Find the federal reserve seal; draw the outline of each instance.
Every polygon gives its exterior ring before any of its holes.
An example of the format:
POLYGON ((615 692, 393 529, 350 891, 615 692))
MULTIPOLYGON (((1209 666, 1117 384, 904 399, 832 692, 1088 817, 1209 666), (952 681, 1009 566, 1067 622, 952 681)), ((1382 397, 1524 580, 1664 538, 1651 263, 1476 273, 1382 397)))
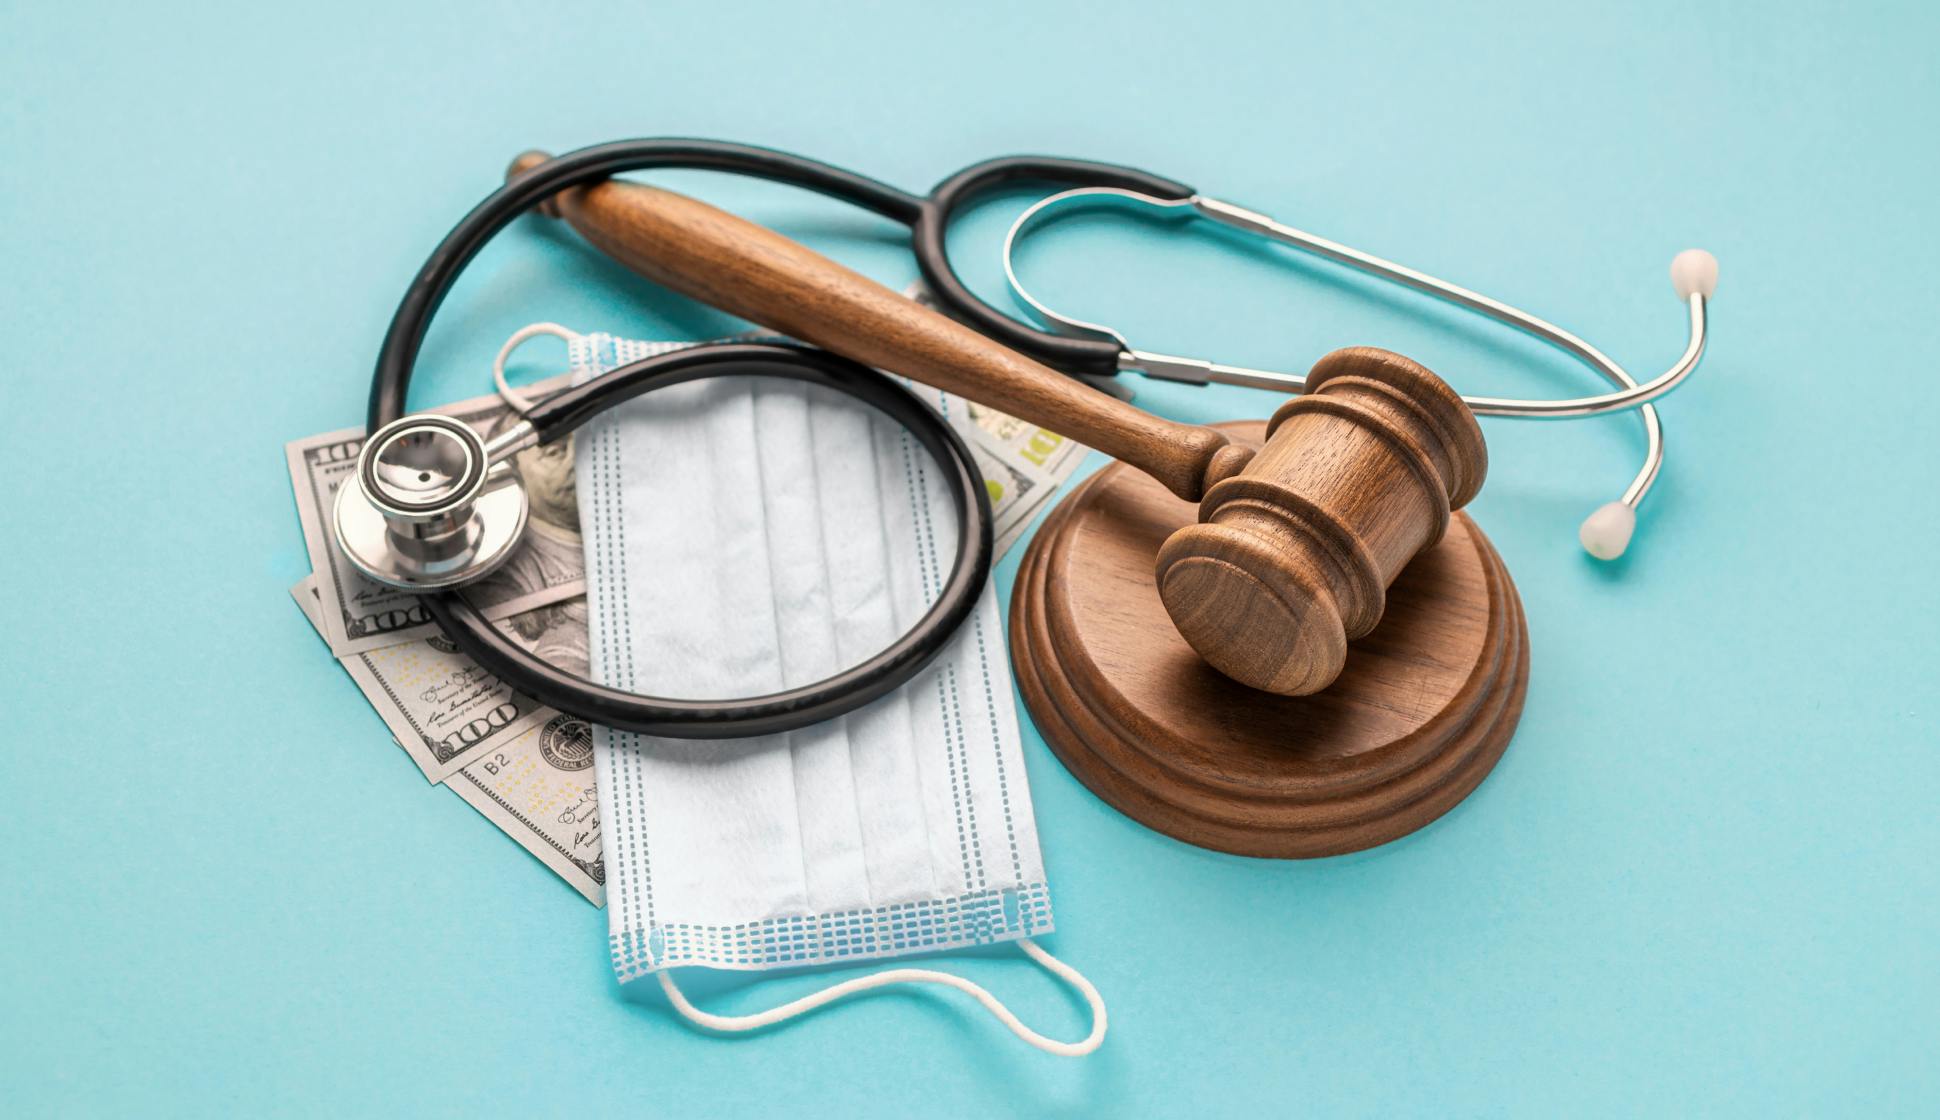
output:
POLYGON ((587 768, 593 762, 591 728, 588 722, 573 716, 561 714, 548 722, 540 732, 539 745, 543 757, 553 766, 564 771, 577 771, 587 768))

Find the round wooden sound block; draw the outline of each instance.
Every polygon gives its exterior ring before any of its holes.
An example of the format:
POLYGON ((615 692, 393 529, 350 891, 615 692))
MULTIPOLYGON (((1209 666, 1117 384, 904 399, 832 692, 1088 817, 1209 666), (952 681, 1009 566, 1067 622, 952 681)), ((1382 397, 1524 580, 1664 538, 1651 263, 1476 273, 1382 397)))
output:
MULTIPOLYGON (((1168 535, 1196 520, 1197 510, 1137 470, 1116 462, 1096 473, 1059 505, 1039 530, 1023 561, 1011 604, 1011 647, 1019 685, 1039 729, 1066 767, 1097 795, 1135 820, 1194 845, 1250 856, 1303 859, 1358 851, 1404 836, 1448 811, 1482 781, 1507 745, 1522 712, 1528 673, 1527 633, 1519 597, 1502 561, 1470 518, 1457 513, 1442 540, 1405 567, 1388 592, 1385 615, 1373 633, 1354 642, 1337 682, 1313 696, 1285 697, 1245 687, 1212 669, 1179 637, 1153 584, 1155 556, 1168 535)), ((1221 424, 1237 440, 1259 444, 1263 423, 1221 424)))

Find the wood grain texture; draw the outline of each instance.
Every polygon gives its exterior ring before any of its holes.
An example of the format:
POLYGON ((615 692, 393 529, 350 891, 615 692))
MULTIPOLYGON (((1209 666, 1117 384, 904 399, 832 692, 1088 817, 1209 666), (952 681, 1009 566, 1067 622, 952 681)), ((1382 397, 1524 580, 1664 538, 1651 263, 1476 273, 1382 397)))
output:
MULTIPOLYGON (((684 196, 634 183, 612 180, 561 192, 547 202, 588 240, 627 267, 684 294, 827 349, 975 400, 1076 439, 1149 474, 1177 497, 1202 502, 1199 525, 1183 528, 1157 555, 1157 583, 1166 611, 1188 643, 1214 666, 1243 684, 1289 696, 1324 689, 1343 670, 1348 639, 1367 633, 1381 618, 1386 587, 1409 560, 1442 536, 1452 510, 1472 498, 1486 472, 1486 453, 1476 421, 1457 395, 1430 371, 1398 355, 1365 347, 1337 352, 1315 365, 1305 393, 1284 405, 1274 417, 1264 453, 1234 444, 1221 431, 1158 418, 1070 379, 765 228, 684 196)), ((544 157, 530 152, 512 164, 513 177, 544 157)))
MULTIPOLYGON (((1440 540, 1411 563, 1388 590, 1386 616, 1347 649, 1346 667, 1330 689, 1290 698, 1248 688, 1210 669, 1170 626, 1152 578, 1154 556, 1167 538, 1193 520, 1194 510, 1135 472, 1115 464, 1100 471, 1060 504, 1035 537, 1023 561, 1012 601, 1010 644, 1019 685, 1037 726, 1060 759, 1093 792, 1132 818, 1191 844, 1250 856, 1299 858, 1340 854, 1381 844, 1421 827, 1453 807, 1487 775, 1514 732, 1528 683, 1527 636, 1518 595, 1494 550, 1466 515, 1455 515, 1440 540)), ((1222 425, 1244 441, 1263 438, 1262 424, 1222 425)))
MULTIPOLYGON (((636 183, 614 180, 562 192, 547 203, 591 243, 627 267, 675 291, 814 345, 985 404, 1046 427, 1145 470, 1181 498, 1197 501, 1211 485, 1238 472, 1250 456, 1213 429, 1164 420, 1064 376, 773 231, 685 196, 636 183)), ((540 155, 530 152, 512 164, 514 176, 540 155)))
POLYGON ((1433 373, 1404 357, 1374 348, 1351 348, 1330 353, 1312 368, 1305 393, 1284 403, 1267 427, 1264 447, 1242 472, 1213 486, 1199 506, 1199 524, 1182 528, 1158 552, 1155 577, 1166 609, 1186 640, 1214 666, 1245 685, 1285 695, 1306 695, 1327 687, 1344 668, 1348 640, 1368 634, 1382 618, 1386 589, 1408 562, 1443 536, 1452 512, 1475 496, 1486 474, 1486 448, 1478 424, 1458 395, 1433 373))

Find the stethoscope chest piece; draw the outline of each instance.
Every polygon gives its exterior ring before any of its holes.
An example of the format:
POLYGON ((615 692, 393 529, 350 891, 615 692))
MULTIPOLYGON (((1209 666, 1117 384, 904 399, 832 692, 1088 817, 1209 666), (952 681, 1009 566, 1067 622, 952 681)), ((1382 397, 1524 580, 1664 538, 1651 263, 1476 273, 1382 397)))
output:
POLYGON ((363 445, 353 478, 340 485, 333 509, 337 539, 346 556, 359 571, 382 584, 411 591, 438 591, 477 580, 503 564, 520 542, 530 509, 527 496, 507 463, 494 463, 485 441, 473 428, 459 421, 438 415, 407 415, 379 429, 363 445))

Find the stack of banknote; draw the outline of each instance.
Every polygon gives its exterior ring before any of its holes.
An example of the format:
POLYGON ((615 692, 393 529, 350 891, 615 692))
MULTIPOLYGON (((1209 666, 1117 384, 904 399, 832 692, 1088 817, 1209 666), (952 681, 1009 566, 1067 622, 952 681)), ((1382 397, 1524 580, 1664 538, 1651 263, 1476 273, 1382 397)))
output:
MULTIPOLYGON (((349 478, 362 443, 363 429, 346 429, 295 441, 285 448, 312 573, 290 590, 294 600, 425 779, 455 792, 593 903, 602 905, 604 878, 590 729, 585 722, 521 695, 459 651, 441 634, 416 597, 367 580, 336 549, 327 528, 336 488, 349 478)), ((513 464, 532 500, 527 538, 504 566, 463 592, 499 628, 539 656, 581 676, 587 673, 587 608, 570 439, 521 453, 513 464)), ((998 555, 1013 545, 1085 456, 1085 448, 1049 431, 975 404, 952 401, 948 411, 982 469, 993 508, 998 555)), ((488 438, 517 419, 496 395, 438 409, 471 424, 488 438)))

